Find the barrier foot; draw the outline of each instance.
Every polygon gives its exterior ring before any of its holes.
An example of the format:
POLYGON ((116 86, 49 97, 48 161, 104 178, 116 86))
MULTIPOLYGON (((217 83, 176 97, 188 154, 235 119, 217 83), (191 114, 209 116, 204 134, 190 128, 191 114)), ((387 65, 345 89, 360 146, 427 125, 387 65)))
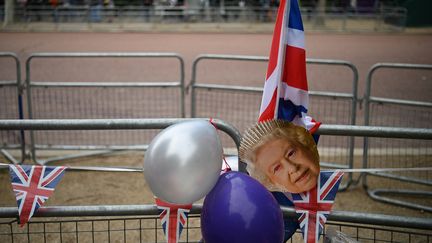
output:
POLYGON ((105 154, 108 154, 121 151, 123 150, 103 150, 105 151, 101 151, 82 153, 78 154, 68 155, 57 157, 52 158, 44 160, 37 160, 36 162, 41 165, 46 165, 52 163, 61 161, 65 160, 69 160, 78 158, 87 157, 97 156, 105 154))
POLYGON ((432 207, 400 200, 395 199, 383 196, 378 195, 381 194, 395 194, 404 195, 419 196, 423 196, 432 197, 432 192, 430 191, 421 191, 403 190, 381 189, 377 189, 373 190, 367 190, 368 195, 373 199, 379 201, 387 203, 396 205, 425 211, 430 212, 432 212, 432 207))
POLYGON ((0 153, 3 154, 3 155, 7 160, 16 165, 21 163, 17 160, 9 153, 5 150, 4 149, 0 149, 0 153))

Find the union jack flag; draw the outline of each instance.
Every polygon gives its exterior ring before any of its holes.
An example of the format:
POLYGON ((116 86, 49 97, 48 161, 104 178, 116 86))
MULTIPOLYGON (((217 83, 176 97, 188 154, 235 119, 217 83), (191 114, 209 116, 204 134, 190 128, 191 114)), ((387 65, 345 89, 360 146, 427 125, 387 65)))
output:
POLYGON ((281 0, 275 25, 266 77, 260 110, 259 122, 271 119, 281 119, 290 121, 297 125, 305 127, 312 133, 321 125, 306 114, 308 110, 308 86, 306 74, 306 59, 304 39, 304 31, 299 6, 297 0, 281 0))
POLYGON ((184 205, 180 205, 168 203, 163 201, 156 197, 156 205, 160 211, 160 215, 159 215, 164 232, 168 243, 177 243, 180 237, 183 228, 186 223, 188 214, 193 204, 184 205))
POLYGON ((296 211, 299 216, 299 222, 302 233, 303 234, 304 242, 311 243, 318 242, 320 235, 322 232, 327 218, 331 211, 341 179, 344 173, 336 169, 336 171, 324 171, 320 173, 317 186, 308 192, 297 194, 293 193, 292 196, 296 211))
POLYGON ((10 176, 12 187, 16 197, 18 208, 20 221, 20 225, 23 226, 44 203, 51 195, 54 191, 55 186, 59 183, 64 174, 65 167, 60 166, 60 167, 35 166, 27 165, 10 165, 9 168, 10 176))

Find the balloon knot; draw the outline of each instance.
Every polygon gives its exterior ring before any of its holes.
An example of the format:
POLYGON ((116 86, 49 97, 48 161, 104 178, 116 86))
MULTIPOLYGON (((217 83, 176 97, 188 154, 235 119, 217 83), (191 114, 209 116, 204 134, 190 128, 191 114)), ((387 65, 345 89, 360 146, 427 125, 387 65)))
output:
POLYGON ((218 129, 216 125, 213 120, 214 119, 210 117, 209 122, 214 126, 217 131, 218 129))

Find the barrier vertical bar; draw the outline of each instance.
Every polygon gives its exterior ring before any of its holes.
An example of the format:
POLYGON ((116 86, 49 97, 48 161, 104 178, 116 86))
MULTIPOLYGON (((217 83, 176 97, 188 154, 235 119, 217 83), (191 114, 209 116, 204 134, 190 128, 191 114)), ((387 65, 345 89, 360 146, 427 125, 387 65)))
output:
MULTIPOLYGON (((413 107, 421 107, 429 109, 432 109, 432 102, 425 102, 395 99, 376 97, 372 97, 372 82, 374 73, 378 70, 386 68, 387 69, 428 70, 432 70, 432 65, 426 64, 391 63, 377 63, 370 68, 368 72, 366 82, 367 80, 364 98, 365 106, 364 123, 366 126, 370 125, 371 115, 371 104, 377 103, 384 104, 389 104, 413 107)), ((367 191, 369 196, 375 200, 381 201, 406 207, 429 211, 432 211, 432 208, 416 203, 412 203, 402 200, 398 200, 383 196, 379 196, 380 193, 395 194, 417 194, 432 197, 432 193, 428 191, 422 191, 404 190, 400 189, 396 190, 388 189, 370 189, 367 182, 367 175, 384 177, 405 182, 409 182, 427 185, 432 185, 432 181, 416 178, 412 178, 404 176, 399 176, 386 173, 363 173, 362 184, 367 191)), ((363 138, 363 161, 362 165, 366 169, 369 165, 369 149, 370 145, 368 136, 363 138)))
MULTIPOLYGON (((23 88, 24 90, 21 80, 21 67, 20 62, 18 57, 15 53, 9 52, 0 52, 0 57, 11 58, 13 59, 15 63, 16 73, 16 80, 11 83, 7 82, 6 86, 7 85, 16 85, 17 99, 18 104, 17 105, 17 109, 18 119, 24 119, 23 111, 23 107, 22 103, 23 99, 22 95, 23 93, 23 88)), ((0 152, 4 154, 7 159, 16 164, 22 162, 25 158, 25 138, 24 131, 20 129, 19 135, 20 133, 20 137, 19 141, 21 148, 20 147, 21 153, 21 157, 20 161, 17 161, 14 157, 4 150, 1 150, 0 152)))

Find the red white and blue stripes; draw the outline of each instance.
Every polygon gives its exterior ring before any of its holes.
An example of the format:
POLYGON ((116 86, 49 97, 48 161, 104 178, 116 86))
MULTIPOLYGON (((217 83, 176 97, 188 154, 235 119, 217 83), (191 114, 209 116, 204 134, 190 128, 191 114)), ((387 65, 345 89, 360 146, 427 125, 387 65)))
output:
POLYGON ((155 199, 157 207, 160 211, 160 215, 159 215, 164 232, 168 243, 175 243, 179 242, 180 236, 183 229, 187 221, 187 217, 190 210, 193 204, 183 205, 179 205, 166 202, 158 198, 155 199))
POLYGON ((308 108, 308 87, 306 73, 306 62, 303 25, 299 6, 297 0, 281 0, 279 8, 273 36, 266 78, 260 111, 259 122, 271 119, 281 119, 291 121, 296 124, 304 127, 313 132, 318 128, 319 124, 306 115, 308 108))

